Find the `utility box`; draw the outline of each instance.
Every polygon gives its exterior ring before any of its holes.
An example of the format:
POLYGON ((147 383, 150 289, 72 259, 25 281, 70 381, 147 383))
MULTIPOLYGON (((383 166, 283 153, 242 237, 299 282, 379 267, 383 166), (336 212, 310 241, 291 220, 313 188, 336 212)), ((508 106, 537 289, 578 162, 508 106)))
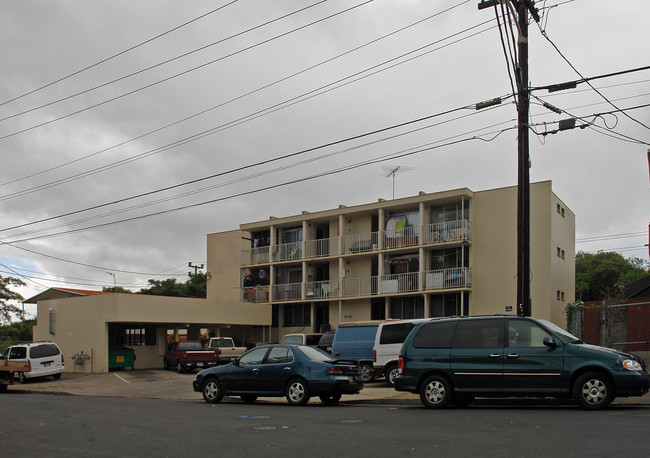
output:
POLYGON ((135 355, 133 350, 125 347, 113 347, 109 349, 109 370, 119 368, 123 369, 129 366, 133 371, 134 367, 135 355))

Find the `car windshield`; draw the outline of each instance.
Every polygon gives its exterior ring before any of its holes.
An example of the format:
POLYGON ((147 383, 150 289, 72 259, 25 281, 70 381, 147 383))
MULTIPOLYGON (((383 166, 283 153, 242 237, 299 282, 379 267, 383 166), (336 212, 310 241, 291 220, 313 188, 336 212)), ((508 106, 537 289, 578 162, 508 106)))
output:
POLYGON ((288 335, 283 338, 282 343, 285 344, 302 344, 302 336, 298 335, 293 336, 289 335, 288 335))
POLYGON ((311 360, 318 361, 327 361, 332 360, 332 356, 329 354, 317 348, 306 346, 297 346, 298 350, 311 360))
POLYGON ((570 342, 582 341, 578 338, 567 331, 552 323, 545 320, 540 319, 539 322, 543 324, 546 328, 560 335, 566 339, 570 342))

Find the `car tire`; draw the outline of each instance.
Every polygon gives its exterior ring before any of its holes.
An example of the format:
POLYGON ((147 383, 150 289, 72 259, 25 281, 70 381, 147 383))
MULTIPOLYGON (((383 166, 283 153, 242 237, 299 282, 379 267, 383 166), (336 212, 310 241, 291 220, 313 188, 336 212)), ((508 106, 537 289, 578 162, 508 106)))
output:
POLYGON ((163 362, 164 370, 169 370, 170 368, 168 361, 165 359, 163 359, 163 362))
POLYGON ((61 378, 62 374, 60 373, 56 373, 58 374, 54 374, 53 377, 53 378, 57 380, 61 378))
POLYGON ((587 410, 598 410, 607 407, 613 400, 615 396, 613 383, 610 378, 603 373, 594 371, 586 373, 577 378, 573 387, 573 397, 580 407, 587 410))
POLYGON ((310 398, 309 388, 304 380, 300 379, 291 379, 287 385, 285 392, 287 401, 292 405, 301 406, 307 404, 310 398))
POLYGON ((329 393, 331 394, 320 395, 319 397, 322 403, 326 405, 333 405, 337 404, 340 400, 343 394, 339 393, 329 393))
POLYGON ((448 406, 453 395, 453 391, 451 383, 443 376, 437 375, 433 375, 424 380, 420 388, 420 397, 421 401, 426 408, 436 409, 437 408, 444 408, 448 406))
POLYGON ((217 403, 221 401, 223 397, 223 392, 220 385, 219 380, 213 377, 209 378, 203 383, 202 392, 203 399, 208 403, 217 403))
POLYGON ((375 378, 374 373, 374 369, 372 365, 368 364, 361 364, 360 369, 361 367, 361 376, 364 383, 372 382, 375 378))
POLYGON ((385 374, 385 379, 386 381, 390 386, 394 386, 394 378, 399 374, 399 370, 397 366, 398 365, 392 364, 386 368, 384 372, 385 374))
POLYGON ((256 401, 258 397, 257 395, 246 394, 240 396, 243 402, 248 403, 252 403, 256 401))
POLYGON ((181 374, 184 372, 184 369, 180 361, 178 362, 177 363, 177 371, 180 375, 181 374))
POLYGON ((24 372, 19 372, 18 375, 18 379, 21 384, 27 383, 26 382, 26 378, 24 374, 24 372))

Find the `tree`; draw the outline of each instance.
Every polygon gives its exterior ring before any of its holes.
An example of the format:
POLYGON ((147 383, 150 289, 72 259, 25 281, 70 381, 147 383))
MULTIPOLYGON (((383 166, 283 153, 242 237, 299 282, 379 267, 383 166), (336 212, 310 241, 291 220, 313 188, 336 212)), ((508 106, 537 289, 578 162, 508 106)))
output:
POLYGON ((10 286, 24 286, 25 284, 22 280, 12 277, 2 277, 0 274, 0 323, 7 324, 11 322, 13 317, 16 317, 22 320, 24 317, 23 309, 10 302, 13 301, 23 301, 24 299, 21 295, 9 289, 10 286))
POLYGON ((13 322, 11 324, 4 326, 0 326, 0 341, 19 342, 27 342, 32 341, 32 329, 35 323, 34 319, 25 321, 13 322))
POLYGON ((625 258, 619 253, 602 251, 592 254, 580 251, 576 256, 576 298, 585 301, 591 301, 609 299, 622 299, 625 286, 649 274, 650 263, 640 258, 625 258))
POLYGON ((132 291, 120 286, 116 286, 112 287, 103 287, 102 290, 104 292, 123 293, 132 293, 132 291))
POLYGON ((149 288, 142 288, 137 294, 157 295, 166 296, 183 297, 206 298, 206 277, 204 273, 189 274, 189 279, 184 283, 178 282, 175 278, 171 278, 163 280, 156 280, 152 279, 148 280, 149 288))

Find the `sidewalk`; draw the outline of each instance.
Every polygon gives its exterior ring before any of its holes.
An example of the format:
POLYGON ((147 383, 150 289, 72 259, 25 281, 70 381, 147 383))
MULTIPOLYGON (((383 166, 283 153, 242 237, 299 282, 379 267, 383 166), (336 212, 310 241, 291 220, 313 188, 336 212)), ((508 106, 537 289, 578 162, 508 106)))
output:
MULTIPOLYGON (((185 400, 203 402, 201 393, 194 392, 192 386, 194 373, 181 374, 171 371, 166 371, 162 370, 151 370, 121 371, 99 374, 64 373, 60 379, 56 380, 50 377, 29 381, 24 384, 16 383, 8 387, 8 392, 25 392, 87 396, 95 396, 152 399, 185 400)), ((382 380, 365 384, 364 388, 359 395, 344 395, 341 404, 379 404, 409 406, 422 406, 418 395, 396 391, 382 380)), ((642 397, 618 398, 614 400, 613 405, 629 405, 650 406, 650 392, 642 397)), ((536 399, 519 399, 513 402, 522 405, 542 405, 547 404, 556 405, 561 402, 553 399, 540 400, 536 399)), ((478 399, 477 404, 512 404, 513 400, 499 399, 482 400, 478 399)), ((286 403, 285 398, 260 398, 260 401, 286 403)), ((223 402, 240 402, 238 398, 225 397, 223 402)), ((319 403, 317 397, 309 402, 319 403)))

